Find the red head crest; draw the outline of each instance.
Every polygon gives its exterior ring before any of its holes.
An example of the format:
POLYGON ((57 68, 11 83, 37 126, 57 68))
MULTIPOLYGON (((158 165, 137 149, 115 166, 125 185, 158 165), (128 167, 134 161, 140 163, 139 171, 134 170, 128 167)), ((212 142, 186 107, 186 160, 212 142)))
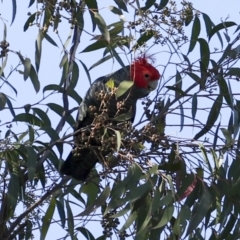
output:
POLYGON ((148 60, 149 60, 153 62, 155 61, 151 58, 144 55, 143 57, 140 57, 135 60, 132 64, 130 70, 131 68, 131 77, 137 86, 137 87, 144 88, 149 88, 151 84, 151 82, 156 81, 160 79, 160 74, 158 70, 151 64, 150 64, 148 60))

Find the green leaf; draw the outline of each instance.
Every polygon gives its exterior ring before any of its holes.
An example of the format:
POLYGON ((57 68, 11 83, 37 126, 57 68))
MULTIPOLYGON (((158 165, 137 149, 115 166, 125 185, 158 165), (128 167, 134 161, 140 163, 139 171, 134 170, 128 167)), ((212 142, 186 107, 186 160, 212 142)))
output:
POLYGON ((133 46, 132 51, 135 50, 135 49, 140 47, 153 37, 156 33, 156 32, 152 30, 147 30, 149 31, 144 32, 137 41, 136 45, 133 46))
POLYGON ((85 228, 83 227, 79 227, 75 229, 82 233, 83 236, 84 234, 84 237, 88 240, 95 240, 95 239, 91 232, 85 228))
POLYGON ((221 93, 216 99, 214 102, 209 114, 208 117, 207 121, 203 129, 198 132, 195 136, 194 139, 196 140, 198 139, 209 131, 212 127, 218 118, 218 117, 220 113, 221 108, 223 100, 221 93))
POLYGON ((56 200, 57 209, 59 214, 62 226, 63 229, 65 227, 66 217, 63 204, 62 205, 61 201, 56 200))
POLYGON ((213 24, 210 18, 207 14, 203 13, 202 12, 203 19, 205 23, 205 26, 207 35, 209 35, 210 31, 212 30, 213 24))
POLYGON ((15 19, 17 9, 16 0, 12 0, 12 4, 13 8, 12 11, 12 18, 11 25, 12 25, 15 19))
POLYGON ((112 59, 112 55, 108 55, 102 58, 91 66, 88 70, 89 71, 95 67, 105 62, 110 59, 112 59))
POLYGON ((43 122, 45 126, 51 126, 51 122, 47 114, 46 115, 46 111, 44 111, 38 108, 32 108, 32 109, 34 112, 35 113, 40 117, 43 122))
POLYGON ((107 80, 109 81, 104 84, 109 88, 112 89, 115 87, 115 83, 113 79, 109 79, 111 80, 107 80))
MULTIPOLYGON (((46 132, 49 136, 51 139, 51 141, 57 141, 59 138, 59 136, 57 132, 50 126, 44 126, 39 130, 42 130, 46 132)), ((56 146, 58 149, 60 155, 62 155, 63 151, 63 144, 61 143, 57 144, 56 145, 56 146)))
POLYGON ((68 88, 68 91, 70 91, 75 88, 79 78, 79 69, 78 65, 74 60, 73 63, 72 75, 70 84, 68 88))
POLYGON ((68 54, 66 51, 63 56, 59 65, 60 69, 61 68, 64 66, 68 59, 68 54))
POLYGON ((29 58, 25 58, 23 65, 24 65, 24 80, 26 80, 29 76, 31 69, 31 62, 29 58))
POLYGON ((0 92, 0 111, 4 109, 7 101, 7 98, 5 94, 0 92))
POLYGON ((235 22, 225 22, 221 23, 213 27, 212 29, 209 33, 209 42, 210 40, 214 34, 218 32, 223 29, 229 28, 229 27, 237 25, 235 22))
POLYGON ((119 86, 116 92, 116 98, 118 98, 128 91, 132 86, 133 85, 133 81, 128 81, 124 80, 126 81, 122 81, 119 86))
POLYGON ((41 30, 40 29, 35 43, 35 64, 37 72, 39 71, 40 63, 41 59, 42 45, 43 35, 41 30))
POLYGON ((32 235, 32 229, 33 225, 31 221, 30 220, 26 220, 27 226, 26 227, 26 231, 25 240, 31 239, 32 235))
POLYGON ((98 208, 104 204, 105 204, 106 200, 109 196, 110 192, 110 187, 108 186, 106 186, 99 196, 95 201, 82 212, 80 214, 76 215, 76 217, 79 216, 86 216, 90 214, 90 213, 94 211, 98 208))
POLYGON ((224 78, 222 77, 223 73, 220 73, 221 76, 219 76, 218 83, 220 88, 220 92, 222 96, 223 96, 229 107, 233 109, 233 103, 232 103, 228 87, 226 82, 224 78))
POLYGON ((93 31, 94 32, 96 28, 95 16, 94 15, 93 11, 94 11, 98 12, 98 8, 97 1, 95 0, 85 0, 85 2, 88 8, 89 8, 89 12, 91 17, 93 28, 92 32, 93 31))
POLYGON ((34 88, 36 92, 37 93, 40 89, 40 83, 36 72, 32 64, 31 66, 30 74, 29 76, 32 82, 34 88))
POLYGON ((182 131, 184 124, 184 110, 181 102, 179 101, 180 115, 180 133, 182 131))
MULTIPOLYGON (((61 117, 63 116, 63 114, 65 111, 63 107, 57 104, 53 103, 48 103, 47 106, 57 114, 61 117)), ((75 124, 75 122, 72 116, 70 115, 69 114, 66 118, 66 120, 69 124, 70 126, 74 126, 75 124)))
POLYGON ((94 12, 95 21, 97 25, 105 40, 109 43, 110 41, 110 35, 105 21, 102 17, 98 12, 94 12))
POLYGON ((226 76, 235 76, 240 77, 240 68, 234 67, 227 69, 228 71, 226 74, 226 76))
POLYGON ((124 224, 120 230, 120 232, 122 232, 129 228, 132 224, 137 218, 138 215, 136 211, 134 211, 128 218, 125 222, 124 224))
MULTIPOLYGON (((176 88, 182 90, 182 78, 178 70, 177 70, 176 74, 175 83, 176 88)), ((175 91, 175 96, 176 98, 180 96, 180 95, 179 91, 175 91)))
POLYGON ((6 97, 6 102, 10 111, 13 116, 14 118, 15 116, 15 112, 12 105, 11 101, 7 98, 6 97))
POLYGON ((201 38, 199 38, 198 41, 200 45, 201 60, 205 68, 206 69, 207 69, 209 65, 210 53, 210 52, 208 44, 205 39, 201 38))
POLYGON ((34 21, 36 17, 36 13, 32 14, 27 20, 26 23, 25 23, 23 28, 24 32, 29 28, 30 24, 32 24, 34 21))
POLYGON ((210 207, 211 207, 212 201, 211 193, 209 191, 207 186, 206 185, 203 187, 203 191, 201 196, 199 200, 196 204, 193 210, 192 211, 196 214, 193 214, 189 223, 186 236, 190 234, 195 230, 206 215, 210 207))
POLYGON ((58 46, 54 40, 46 33, 44 33, 43 37, 51 44, 54 46, 58 47, 58 46))
POLYGON ((196 44, 198 37, 200 33, 201 28, 200 23, 200 21, 197 15, 196 14, 193 24, 192 29, 192 33, 190 41, 190 45, 189 47, 188 54, 193 50, 196 44))
POLYGON ((109 8, 108 6, 109 10, 115 14, 119 15, 123 15, 122 11, 119 9, 113 6, 109 6, 109 8))
POLYGON ((161 0, 161 1, 159 5, 158 10, 160 10, 164 8, 167 4, 169 1, 170 0, 161 0))
POLYGON ((185 21, 185 26, 187 26, 192 22, 193 18, 194 17, 193 12, 191 8, 188 8, 187 12, 186 10, 185 21))
POLYGON ((41 230, 41 235, 40 240, 44 240, 45 239, 50 225, 52 220, 55 208, 56 202, 55 198, 53 196, 50 202, 49 206, 44 216, 42 221, 43 221, 42 227, 41 230))
POLYGON ((32 125, 35 125, 41 127, 45 124, 40 120, 40 119, 33 115, 28 113, 23 113, 16 115, 13 120, 14 121, 18 121, 28 123, 32 125))
POLYGON ((118 7, 126 12, 128 12, 126 5, 124 1, 125 0, 114 0, 114 1, 118 6, 118 7))
MULTIPOLYGON (((238 220, 236 216, 234 216, 236 215, 231 213, 229 218, 229 215, 228 217, 228 221, 226 225, 224 226, 223 230, 220 235, 219 238, 220 239, 230 239, 227 237, 231 236, 228 234, 231 233, 236 222, 236 220, 238 220)), ((236 238, 231 238, 234 239, 236 238)))
POLYGON ((169 222, 172 217, 174 210, 174 209, 173 205, 168 205, 164 210, 164 212, 160 222, 156 225, 153 229, 159 228, 165 225, 169 222))
POLYGON ((28 169, 28 177, 29 181, 32 181, 34 178, 36 169, 37 161, 38 158, 36 153, 33 148, 34 147, 27 147, 28 151, 27 167, 28 169))
POLYGON ((90 86, 92 82, 91 80, 91 77, 89 73, 89 71, 84 63, 80 60, 79 60, 83 67, 88 78, 90 86))
POLYGON ((97 41, 92 44, 91 44, 84 49, 81 53, 86 52, 94 51, 105 47, 107 46, 107 43, 106 42, 102 40, 99 40, 97 41))
POLYGON ((91 182, 88 182, 82 185, 81 189, 81 193, 83 193, 87 195, 87 202, 86 207, 90 206, 90 205, 94 204, 94 203, 97 198, 99 192, 99 188, 98 185, 100 181, 98 178, 94 178, 91 182))
POLYGON ((149 9, 153 6, 156 1, 157 0, 146 0, 145 5, 145 7, 140 8, 145 11, 149 9))
POLYGON ((198 103, 197 94, 194 94, 192 100, 192 117, 193 120, 194 122, 195 118, 197 110, 198 103))
POLYGON ((28 7, 28 8, 32 6, 35 1, 36 0, 30 0, 28 7))
MULTIPOLYGON (((55 91, 60 91, 58 92, 63 93, 64 91, 64 90, 61 86, 53 84, 52 84, 45 86, 43 90, 43 94, 46 91, 52 90, 55 91)), ((69 92, 66 93, 71 97, 79 104, 81 103, 82 99, 75 90, 72 90, 69 92)))
POLYGON ((8 186, 8 194, 7 192, 8 199, 8 203, 10 212, 13 214, 16 207, 19 193, 20 188, 19 184, 20 182, 18 176, 14 173, 13 173, 9 176, 11 176, 8 186))

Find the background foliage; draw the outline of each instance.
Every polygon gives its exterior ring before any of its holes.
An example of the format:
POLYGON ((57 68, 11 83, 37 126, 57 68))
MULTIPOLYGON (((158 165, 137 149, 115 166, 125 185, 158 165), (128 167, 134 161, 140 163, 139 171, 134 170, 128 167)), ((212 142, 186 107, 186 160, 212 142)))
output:
POLYGON ((96 0, 77 1, 73 0, 30 0, 28 5, 30 11, 23 27, 23 32, 37 30, 34 53, 35 57, 26 56, 21 50, 11 48, 11 40, 6 37, 18 14, 17 1, 12 0, 12 15, 11 24, 1 17, 2 28, 0 82, 0 124, 1 128, 0 145, 0 197, 1 201, 0 216, 0 239, 31 239, 40 231, 40 240, 47 239, 48 230, 58 225, 63 229, 62 239, 107 239, 206 239, 239 239, 240 214, 239 175, 240 167, 239 142, 240 104, 238 89, 240 73, 239 62, 240 44, 239 46, 240 26, 228 18, 217 23, 213 23, 210 16, 194 8, 194 4, 186 1, 177 2, 165 0, 127 1, 119 0, 109 1, 111 6, 96 0), (130 131, 119 131, 115 129, 115 137, 111 140, 117 146, 115 154, 106 158, 91 175, 87 182, 82 184, 67 177, 60 176, 59 172, 66 146, 72 143, 74 116, 81 99, 79 92, 80 84, 87 82, 91 83, 91 69, 98 68, 100 73, 102 66, 108 66, 109 74, 113 65, 123 67, 141 54, 147 54, 156 58, 157 66, 162 75, 161 82, 156 92, 138 104, 139 114, 130 131), (59 79, 53 78, 46 83, 41 78, 42 54, 46 41, 52 49, 57 48, 62 57, 58 64, 62 73, 59 79), (18 106, 18 88, 15 79, 19 81, 31 81, 32 85, 31 91, 35 91, 38 97, 22 107, 18 106), (98 61, 94 60, 89 68, 84 62, 84 57, 96 52, 101 52, 102 56, 98 61), (102 235, 96 236, 95 229, 97 225, 103 229, 102 235), (171 128, 179 126, 179 135, 171 134, 171 128), (218 46, 210 44, 213 38, 218 39, 218 46), (110 21, 117 16, 117 22, 110 21), (86 36, 90 41, 81 40, 86 36), (55 101, 57 95, 61 101, 55 101), (83 71, 87 77, 82 77, 83 71))

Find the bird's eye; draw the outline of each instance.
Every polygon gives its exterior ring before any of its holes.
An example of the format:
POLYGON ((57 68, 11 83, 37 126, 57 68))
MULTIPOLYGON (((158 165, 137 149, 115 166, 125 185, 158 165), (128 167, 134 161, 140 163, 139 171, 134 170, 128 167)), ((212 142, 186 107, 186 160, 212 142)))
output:
POLYGON ((144 75, 147 80, 149 78, 149 74, 146 74, 144 75))

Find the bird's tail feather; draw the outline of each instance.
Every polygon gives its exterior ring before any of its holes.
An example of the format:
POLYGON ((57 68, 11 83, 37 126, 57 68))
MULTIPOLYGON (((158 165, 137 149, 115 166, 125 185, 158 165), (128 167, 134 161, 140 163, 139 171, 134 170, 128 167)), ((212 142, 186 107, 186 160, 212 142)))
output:
POLYGON ((81 181, 85 181, 87 178, 91 170, 95 165, 97 163, 97 159, 92 156, 92 154, 88 152, 84 152, 78 156, 73 154, 72 151, 71 151, 66 160, 63 164, 60 170, 60 173, 63 174, 70 176, 77 180, 81 181), (90 160, 89 158, 90 156, 90 160))

